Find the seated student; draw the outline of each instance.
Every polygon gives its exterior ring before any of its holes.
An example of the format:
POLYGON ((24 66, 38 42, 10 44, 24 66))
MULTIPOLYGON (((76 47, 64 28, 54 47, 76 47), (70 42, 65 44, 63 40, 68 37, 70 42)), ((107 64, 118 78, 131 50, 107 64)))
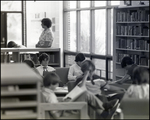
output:
POLYGON ((75 58, 75 61, 76 63, 70 66, 68 74, 68 80, 74 80, 74 81, 82 76, 83 72, 82 74, 81 68, 81 64, 85 59, 85 57, 83 53, 78 53, 75 58))
POLYGON ((133 60, 128 56, 126 56, 122 59, 121 63, 121 67, 126 69, 126 73, 124 77, 121 79, 116 81, 118 82, 115 83, 121 83, 119 84, 126 83, 124 82, 130 81, 131 84, 132 82, 132 78, 133 72, 136 67, 138 67, 138 65, 134 64, 133 60))
MULTIPOLYGON (((87 70, 91 71, 89 73, 89 75, 86 82, 86 87, 88 91, 95 95, 103 101, 112 100, 117 98, 117 100, 118 98, 120 102, 124 94, 124 90, 125 91, 123 88, 112 86, 114 85, 109 85, 109 83, 104 80, 100 79, 97 75, 94 74, 95 68, 95 66, 91 60, 86 60, 82 62, 81 69, 84 75, 87 70), (118 94, 115 95, 110 97, 108 97, 106 99, 106 97, 102 95, 102 90, 105 89, 113 91, 118 94), (91 82, 92 80, 94 83, 94 84, 91 82)), ((80 84, 81 80, 82 82, 83 77, 82 77, 78 79, 77 78, 76 85, 79 84, 80 84)))
MULTIPOLYGON (((27 48, 25 46, 16 44, 14 41, 9 41, 7 45, 8 48, 27 48)), ((18 62, 18 57, 17 59, 18 53, 17 52, 13 52, 12 57, 14 62, 18 62)))
POLYGON ((146 68, 140 67, 136 67, 138 68, 134 69, 133 74, 133 81, 132 85, 128 88, 124 96, 125 97, 133 98, 142 99, 149 99, 149 70, 146 68))
POLYGON ((55 71, 55 69, 53 67, 49 66, 48 65, 50 58, 48 54, 44 53, 42 53, 39 57, 39 61, 41 65, 40 66, 36 68, 42 77, 46 75, 47 72, 55 71))
MULTIPOLYGON (((84 101, 88 103, 88 105, 89 105, 95 109, 97 113, 98 112, 101 116, 103 118, 111 118, 114 113, 116 110, 118 106, 118 102, 119 100, 117 99, 113 100, 114 101, 104 103, 101 101, 96 97, 92 94, 90 93, 86 90, 85 81, 89 73, 87 71, 83 78, 83 82, 78 86, 84 91, 75 101, 84 101)), ((44 78, 43 81, 44 88, 42 90, 42 94, 44 98, 44 102, 51 103, 58 103, 57 97, 56 96, 54 92, 54 91, 61 81, 58 75, 54 72, 48 72, 44 78)), ((63 111, 53 111, 51 112, 50 113, 51 117, 52 117, 56 118, 61 117, 63 111)), ((63 101, 66 102, 68 102, 68 100, 63 101)))
POLYGON ((33 61, 28 59, 23 61, 25 63, 31 68, 38 74, 39 74, 39 73, 35 67, 35 65, 33 61))

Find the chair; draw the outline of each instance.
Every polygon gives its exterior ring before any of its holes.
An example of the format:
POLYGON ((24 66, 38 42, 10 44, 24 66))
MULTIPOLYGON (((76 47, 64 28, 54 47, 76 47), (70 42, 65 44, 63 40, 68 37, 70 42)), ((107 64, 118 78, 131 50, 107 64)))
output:
MULTIPOLYGON (((80 114, 73 114, 69 116, 65 117, 64 116, 57 119, 89 119, 89 116, 87 114, 87 108, 88 110, 87 106, 88 107, 86 102, 61 102, 63 97, 58 97, 58 99, 59 103, 52 103, 54 104, 46 103, 40 103, 39 107, 40 109, 40 114, 39 118, 42 119, 50 119, 51 117, 48 111, 57 110, 79 110, 80 112, 80 114)), ((45 101, 41 92, 41 101, 43 102, 45 101)))
POLYGON ((149 119, 149 101, 148 99, 144 99, 128 98, 123 98, 121 102, 120 107, 122 110, 123 115, 123 119, 149 119))
POLYGON ((71 91, 75 86, 75 81, 69 81, 68 79, 68 75, 69 67, 65 67, 59 68, 60 67, 56 68, 56 72, 60 78, 62 82, 59 86, 62 87, 64 84, 68 86, 68 91, 71 91))

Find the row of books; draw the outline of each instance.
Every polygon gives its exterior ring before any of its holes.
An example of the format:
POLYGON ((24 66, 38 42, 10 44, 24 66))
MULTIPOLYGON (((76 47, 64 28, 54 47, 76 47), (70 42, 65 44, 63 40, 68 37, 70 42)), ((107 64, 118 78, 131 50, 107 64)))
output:
POLYGON ((141 21, 149 21, 149 11, 147 10, 130 10, 128 11, 117 11, 116 21, 119 22, 126 22, 141 21))
POLYGON ((149 60, 146 56, 142 55, 138 55, 132 54, 129 55, 129 54, 118 53, 116 57, 116 61, 119 62, 121 62, 122 58, 126 56, 130 56, 132 60, 133 60, 135 64, 145 66, 149 66, 149 60))
POLYGON ((119 35, 130 35, 145 36, 149 36, 149 27, 145 25, 144 26, 140 25, 127 25, 129 26, 125 25, 127 26, 123 25, 117 25, 116 28, 116 34, 119 35))
POLYGON ((147 40, 135 39, 125 39, 121 38, 117 40, 119 41, 116 42, 116 47, 119 48, 129 49, 138 50, 145 50, 149 51, 149 44, 147 40))

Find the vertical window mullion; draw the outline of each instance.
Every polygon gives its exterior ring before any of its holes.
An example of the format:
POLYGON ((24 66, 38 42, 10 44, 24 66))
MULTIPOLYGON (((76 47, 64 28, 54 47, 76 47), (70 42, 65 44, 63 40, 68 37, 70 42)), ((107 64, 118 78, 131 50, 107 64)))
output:
MULTIPOLYGON (((77 37, 77 45, 76 43, 77 47, 77 52, 81 51, 80 50, 80 28, 81 30, 80 23, 80 11, 79 10, 75 11, 77 12, 77 19, 76 17, 77 25, 76 31, 77 37)), ((80 6, 80 1, 77 1, 77 8, 81 7, 80 6)))

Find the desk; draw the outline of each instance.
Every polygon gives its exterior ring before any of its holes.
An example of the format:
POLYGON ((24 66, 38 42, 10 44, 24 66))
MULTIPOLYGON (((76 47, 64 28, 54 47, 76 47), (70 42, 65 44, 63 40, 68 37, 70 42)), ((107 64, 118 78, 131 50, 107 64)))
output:
MULTIPOLYGON (((58 67, 62 66, 60 64, 60 57, 61 59, 60 54, 60 48, 1 48, 1 56, 2 54, 3 53, 5 57, 4 59, 4 63, 5 63, 7 62, 6 57, 7 59, 7 54, 5 53, 10 52, 14 52, 16 56, 16 62, 21 62, 20 55, 21 54, 25 54, 23 53, 28 54, 35 54, 41 52, 49 52, 50 58, 50 60, 49 65, 53 67, 58 67)), ((35 63, 35 64, 39 65, 38 63, 33 60, 35 63)))

